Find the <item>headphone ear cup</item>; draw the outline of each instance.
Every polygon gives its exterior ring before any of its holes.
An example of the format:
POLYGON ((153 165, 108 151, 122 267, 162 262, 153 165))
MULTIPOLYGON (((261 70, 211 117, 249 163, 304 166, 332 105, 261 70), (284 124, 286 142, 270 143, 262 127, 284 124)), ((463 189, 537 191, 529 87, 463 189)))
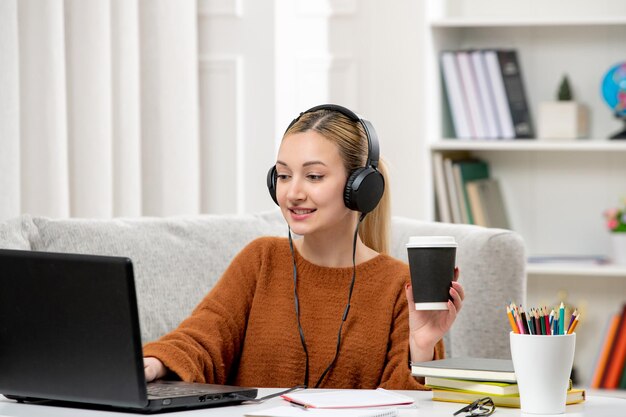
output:
POLYGON ((278 203, 276 195, 276 189, 277 175, 276 168, 277 167, 273 166, 269 169, 267 176, 267 185, 269 193, 273 201, 278 205, 278 203))
POLYGON ((344 203, 349 209, 360 212, 364 214, 368 213, 376 207, 382 197, 384 190, 384 178, 380 172, 371 167, 364 167, 353 171, 348 180, 344 189, 344 203))

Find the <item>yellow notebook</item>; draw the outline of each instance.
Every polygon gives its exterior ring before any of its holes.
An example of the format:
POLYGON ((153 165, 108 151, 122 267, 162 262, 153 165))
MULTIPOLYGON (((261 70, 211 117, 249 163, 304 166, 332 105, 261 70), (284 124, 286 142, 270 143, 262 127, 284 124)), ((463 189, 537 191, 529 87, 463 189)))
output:
POLYGON ((425 377, 425 385, 430 388, 435 389, 451 389, 460 390, 468 392, 481 393, 488 395, 511 395, 518 394, 519 392, 517 384, 513 383, 509 383, 485 381, 477 381, 458 379, 431 377, 425 377))
MULTIPOLYGON (((462 390, 444 389, 433 389, 433 401, 439 401, 465 403, 469 404, 476 400, 485 396, 485 394, 472 392, 467 392, 462 390)), ((494 402, 496 406, 519 408, 520 406, 520 398, 518 394, 514 395, 498 395, 490 394, 489 396, 494 402)), ((585 390, 581 389, 572 389, 567 392, 566 405, 575 404, 585 401, 585 390)))

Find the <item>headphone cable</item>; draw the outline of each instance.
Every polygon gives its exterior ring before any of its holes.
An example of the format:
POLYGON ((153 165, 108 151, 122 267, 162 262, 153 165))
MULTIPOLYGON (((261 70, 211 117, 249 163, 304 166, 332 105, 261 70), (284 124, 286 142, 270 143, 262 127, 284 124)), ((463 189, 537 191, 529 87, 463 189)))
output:
POLYGON ((300 317, 299 300, 297 293, 297 270, 291 231, 288 225, 288 234, 289 244, 291 252, 293 265, 294 298, 296 315, 298 328, 301 342, 305 355, 305 368, 304 387, 307 387, 307 382, 309 378, 309 358, 308 351, 305 340, 303 329, 301 325, 300 317))
MULTIPOLYGON (((356 244, 359 227, 366 214, 361 213, 354 232, 352 254, 353 272, 349 290, 347 303, 343 313, 337 336, 337 342, 334 357, 315 384, 314 388, 318 388, 325 377, 337 360, 340 349, 343 324, 345 323, 350 309, 352 296, 356 278, 356 244)), ((305 376, 304 385, 306 388, 309 377, 309 357, 302 326, 301 326, 299 310, 299 302, 297 292, 297 272, 295 256, 290 228, 288 226, 288 235, 293 264, 294 288, 294 297, 297 320, 301 343, 305 354, 305 376)))

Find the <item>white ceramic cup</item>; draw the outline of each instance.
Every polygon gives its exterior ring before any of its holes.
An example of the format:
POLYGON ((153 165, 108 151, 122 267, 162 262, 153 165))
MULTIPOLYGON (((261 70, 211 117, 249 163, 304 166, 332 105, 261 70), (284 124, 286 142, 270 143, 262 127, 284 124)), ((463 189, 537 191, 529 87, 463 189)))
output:
POLYGON ((415 308, 419 310, 448 310, 449 290, 454 274, 457 244, 453 236, 412 236, 406 245, 408 256, 415 308))
POLYGON ((576 334, 562 335, 536 335, 518 334, 510 332, 510 345, 512 358, 519 391, 522 412, 528 414, 561 414, 565 413, 567 391, 574 357, 576 334))

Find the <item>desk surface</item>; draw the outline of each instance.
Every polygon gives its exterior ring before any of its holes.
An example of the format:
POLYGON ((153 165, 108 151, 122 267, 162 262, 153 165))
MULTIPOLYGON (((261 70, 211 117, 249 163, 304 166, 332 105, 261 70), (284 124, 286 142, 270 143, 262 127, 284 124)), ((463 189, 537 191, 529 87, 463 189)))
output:
MULTIPOLYGON (((19 404, 0 396, 0 417, 8 416, 13 417, 109 417, 137 416, 142 414, 101 411, 25 404, 19 404)), ((622 417, 626 415, 626 399, 601 396, 588 396, 584 403, 567 406, 565 416, 599 416, 606 417, 617 416, 622 417)), ((409 417, 435 417, 442 416, 451 417, 452 413, 460 408, 462 404, 431 401, 432 395, 429 391, 399 391, 416 399, 416 403, 412 406, 399 408, 399 416, 409 417)), ((156 415, 169 416, 177 416, 182 415, 191 417, 202 416, 238 417, 243 416, 246 412, 265 409, 288 403, 279 398, 273 398, 262 404, 212 408, 189 411, 162 413, 156 415)), ((520 409, 498 407, 493 416, 522 416, 520 409)), ((277 391, 276 389, 259 389, 259 396, 264 396, 277 391)))

